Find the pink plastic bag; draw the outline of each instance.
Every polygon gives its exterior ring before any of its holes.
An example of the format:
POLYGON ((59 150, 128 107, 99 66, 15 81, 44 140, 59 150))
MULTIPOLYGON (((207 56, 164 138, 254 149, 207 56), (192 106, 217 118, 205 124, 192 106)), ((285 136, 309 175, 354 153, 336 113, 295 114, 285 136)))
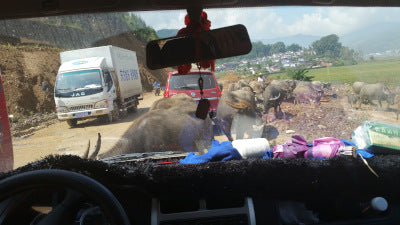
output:
POLYGON ((344 148, 345 144, 341 141, 335 138, 329 137, 322 138, 314 140, 312 147, 308 145, 307 141, 301 136, 295 135, 297 136, 292 136, 292 141, 287 142, 282 145, 276 145, 273 150, 273 158, 329 158, 334 157, 339 155, 341 150, 344 148))
POLYGON ((335 138, 331 137, 324 137, 326 138, 322 138, 314 140, 312 149, 311 151, 307 151, 304 155, 305 158, 329 158, 334 157, 339 155, 341 150, 345 147, 345 144, 341 141, 335 138))
POLYGON ((307 142, 302 136, 294 135, 296 136, 292 136, 292 141, 287 142, 283 145, 278 145, 274 146, 273 153, 273 158, 302 158, 304 157, 304 153, 308 150, 307 142))

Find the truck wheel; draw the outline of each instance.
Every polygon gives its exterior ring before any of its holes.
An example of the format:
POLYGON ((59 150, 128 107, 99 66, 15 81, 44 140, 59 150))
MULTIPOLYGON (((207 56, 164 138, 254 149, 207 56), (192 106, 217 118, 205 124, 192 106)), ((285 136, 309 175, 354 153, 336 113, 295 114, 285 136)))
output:
POLYGON ((67 123, 71 128, 76 127, 77 123, 77 119, 69 119, 71 120, 67 120, 67 123))
POLYGON ((120 118, 121 115, 120 114, 120 109, 118 104, 116 103, 118 102, 114 102, 113 105, 114 109, 111 114, 112 118, 112 121, 109 122, 116 121, 120 118))
POLYGON ((136 112, 137 107, 135 106, 133 106, 127 109, 128 113, 132 113, 136 112))

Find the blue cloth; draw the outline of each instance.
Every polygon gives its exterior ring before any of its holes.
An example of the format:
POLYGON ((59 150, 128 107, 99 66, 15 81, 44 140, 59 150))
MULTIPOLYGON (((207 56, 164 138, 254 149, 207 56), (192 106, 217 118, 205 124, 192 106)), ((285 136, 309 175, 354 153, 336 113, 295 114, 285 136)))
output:
MULTIPOLYGON (((370 158, 374 156, 375 155, 369 152, 364 149, 356 149, 356 152, 362 156, 364 158, 370 158)), ((356 147, 355 143, 342 139, 338 139, 342 141, 343 141, 346 146, 350 146, 349 145, 356 147)))
POLYGON ((271 150, 267 150, 263 156, 263 159, 272 159, 273 157, 273 151, 271 150))
POLYGON ((186 157, 186 158, 180 160, 181 165, 182 164, 198 164, 207 162, 224 161, 237 160, 241 160, 242 158, 239 152, 233 147, 231 142, 229 141, 224 142, 220 143, 218 141, 214 140, 213 139, 212 146, 208 151, 208 152, 202 155, 196 155, 192 152, 189 153, 186 157))

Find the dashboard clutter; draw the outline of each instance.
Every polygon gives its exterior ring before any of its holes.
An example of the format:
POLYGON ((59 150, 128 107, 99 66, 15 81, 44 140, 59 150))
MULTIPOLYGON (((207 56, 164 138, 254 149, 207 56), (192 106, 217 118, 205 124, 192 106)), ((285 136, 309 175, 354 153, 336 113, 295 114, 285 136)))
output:
POLYGON ((268 140, 264 138, 244 139, 235 140, 231 142, 227 141, 220 143, 216 140, 213 139, 212 146, 207 153, 200 155, 190 152, 185 158, 180 160, 180 164, 197 164, 206 162, 225 161, 245 159, 252 159, 261 158, 265 159, 292 158, 326 159, 342 155, 356 158, 358 155, 363 159, 370 158, 375 155, 363 149, 357 149, 355 143, 342 139, 338 139, 331 137, 325 137, 314 140, 312 143, 308 143, 301 135, 293 135, 292 140, 280 145, 275 145, 272 151, 270 147, 268 140))
POLYGON ((356 145, 360 149, 364 149, 369 152, 375 154, 400 154, 400 126, 386 123, 369 121, 365 121, 363 124, 355 129, 352 134, 352 140, 356 145))

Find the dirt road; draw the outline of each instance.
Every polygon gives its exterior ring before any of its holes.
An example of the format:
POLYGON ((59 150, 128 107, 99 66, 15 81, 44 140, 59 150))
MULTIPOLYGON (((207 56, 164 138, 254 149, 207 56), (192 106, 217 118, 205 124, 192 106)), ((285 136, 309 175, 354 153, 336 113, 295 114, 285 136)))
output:
POLYGON ((155 100, 162 98, 162 96, 156 96, 152 93, 144 93, 144 101, 140 101, 137 112, 129 114, 118 121, 108 124, 105 123, 98 119, 79 121, 77 128, 69 128, 66 122, 58 122, 36 132, 28 136, 19 138, 13 138, 14 158, 14 164, 15 168, 22 166, 28 163, 42 158, 51 154, 69 154, 82 155, 87 148, 88 140, 91 141, 92 151, 97 140, 97 133, 100 133, 102 137, 101 149, 100 153, 107 151, 111 148, 130 126, 134 119, 146 112, 155 100))

